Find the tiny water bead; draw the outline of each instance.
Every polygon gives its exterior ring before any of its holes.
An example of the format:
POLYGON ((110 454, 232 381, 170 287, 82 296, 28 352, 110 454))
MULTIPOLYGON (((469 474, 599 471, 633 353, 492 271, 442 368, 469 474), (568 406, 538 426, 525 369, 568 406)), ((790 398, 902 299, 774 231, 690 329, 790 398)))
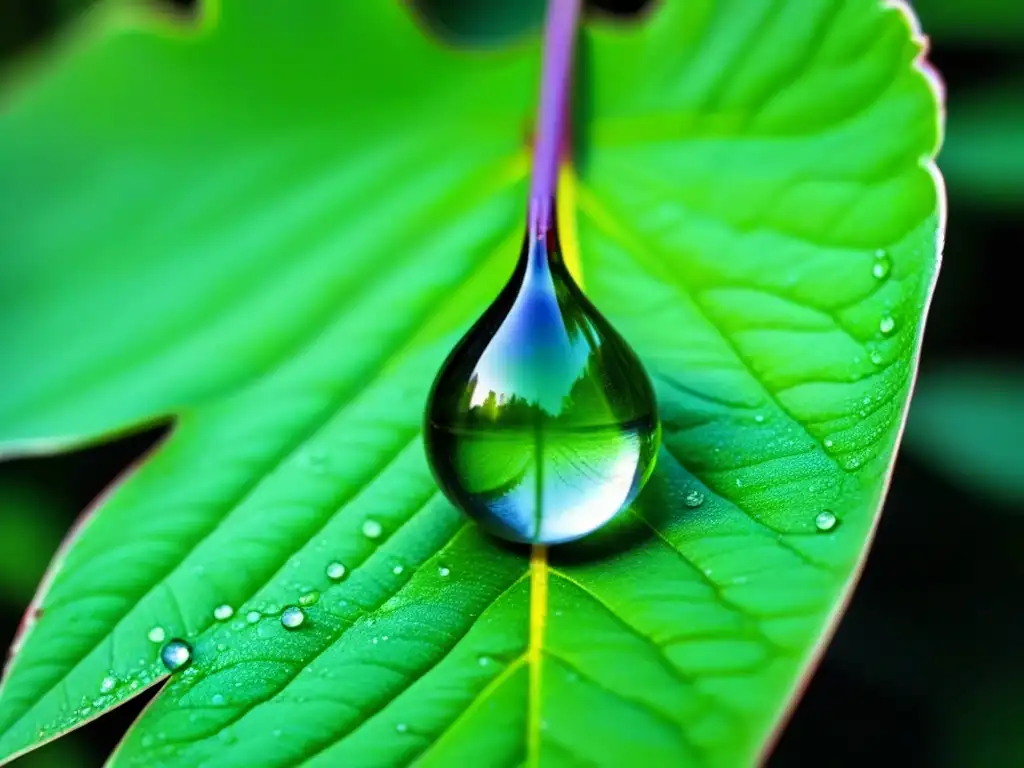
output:
POLYGON ((828 510, 824 510, 815 517, 815 526, 818 531, 825 532, 831 531, 836 525, 838 520, 835 514, 828 510))
POLYGON ((283 627, 289 630, 296 629, 304 623, 305 619, 305 615, 301 608, 297 606, 287 606, 281 614, 280 621, 283 627))
POLYGON ((320 595, 319 591, 313 590, 300 596, 298 605, 306 607, 314 605, 319 601, 320 595))
POLYGON ((684 497, 684 504, 689 508, 694 509, 701 506, 705 500, 704 494, 698 490, 690 490, 684 497))
POLYGON ((329 579, 333 581, 339 581, 343 579, 346 573, 346 568, 341 562, 331 562, 326 569, 326 574, 329 579))
POLYGON ((877 280, 882 280, 888 277, 892 267, 892 263, 888 253, 884 250, 880 249, 875 252, 875 261, 872 267, 872 274, 877 280))
POLYGON ((234 614, 234 610, 232 606, 228 604, 223 604, 216 607, 213 613, 215 619, 219 621, 225 621, 231 618, 234 614))
POLYGON ((892 333, 895 328, 895 320, 889 316, 885 316, 880 321, 879 326, 879 330, 884 336, 892 333))
POLYGON ((154 643, 162 643, 166 638, 166 631, 161 627, 157 626, 149 630, 147 636, 150 641, 154 643))
POLYGON ((438 569, 438 573, 440 577, 445 577, 449 576, 451 572, 449 567, 444 566, 440 566, 438 569))
POLYGON ((108 693, 114 690, 117 684, 117 679, 111 676, 108 676, 103 679, 101 683, 100 688, 101 693, 108 693))
POLYGON ((451 352, 434 381, 426 409, 425 436, 427 455, 438 484, 450 500, 492 534, 515 542, 553 544, 575 540, 601 527, 632 501, 652 473, 660 440, 660 429, 653 387, 636 354, 580 290, 563 262, 556 229, 551 226, 541 235, 528 230, 517 265, 507 286, 451 352))
POLYGON ((377 521, 372 519, 367 519, 362 525, 361 529, 364 536, 371 539, 377 539, 382 535, 383 529, 381 524, 377 521))
POLYGON ((262 615, 260 611, 256 610, 249 610, 246 615, 246 621, 250 624, 254 624, 260 621, 262 615))
POLYGON ((181 639, 172 639, 163 646, 160 652, 160 657, 162 662, 167 669, 172 672, 179 670, 186 666, 191 662, 192 656, 192 648, 189 643, 181 639))

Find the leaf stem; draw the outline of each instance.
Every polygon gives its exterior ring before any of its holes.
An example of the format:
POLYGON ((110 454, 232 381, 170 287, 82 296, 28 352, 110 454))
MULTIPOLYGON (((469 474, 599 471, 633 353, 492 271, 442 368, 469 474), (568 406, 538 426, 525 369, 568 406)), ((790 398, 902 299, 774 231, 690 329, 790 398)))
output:
POLYGON ((582 0, 549 0, 545 27, 540 102, 535 134, 532 176, 529 205, 529 228, 533 237, 544 237, 554 224, 555 207, 554 203, 562 148, 566 138, 568 128, 566 116, 568 106, 576 35, 582 0))

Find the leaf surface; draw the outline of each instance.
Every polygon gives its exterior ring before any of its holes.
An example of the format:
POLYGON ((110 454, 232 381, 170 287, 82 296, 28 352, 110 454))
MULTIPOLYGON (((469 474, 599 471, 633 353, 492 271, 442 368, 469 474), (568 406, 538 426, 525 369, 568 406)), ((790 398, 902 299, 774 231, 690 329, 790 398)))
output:
POLYGON ((52 567, 38 621, 25 636, 0 693, 0 755, 13 755, 82 722, 161 678, 154 628, 194 644, 194 662, 162 691, 113 758, 113 766, 469 764, 746 764, 764 747, 832 623, 867 546, 898 442, 938 259, 941 201, 930 160, 938 148, 937 95, 915 62, 921 48, 903 11, 869 2, 704 2, 662 5, 641 25, 584 30, 575 169, 566 173, 561 204, 566 240, 590 296, 641 354, 659 391, 665 447, 650 485, 628 514, 592 541, 531 554, 487 540, 439 495, 424 461, 419 422, 428 387, 445 354, 508 278, 520 242, 538 54, 534 41, 487 53, 461 53, 430 40, 401 4, 310 2, 302 15, 280 2, 207 1, 198 31, 156 31, 120 11, 10 98, 0 122, 0 181, 20 194, 3 198, 1 290, 4 335, 0 435, 15 450, 86 440, 175 414, 172 436, 104 500, 52 567), (312 593, 302 627, 286 631, 277 614, 312 593), (839 523, 822 533, 814 521, 827 510, 839 523), (340 582, 326 575, 335 561, 348 569, 340 582))

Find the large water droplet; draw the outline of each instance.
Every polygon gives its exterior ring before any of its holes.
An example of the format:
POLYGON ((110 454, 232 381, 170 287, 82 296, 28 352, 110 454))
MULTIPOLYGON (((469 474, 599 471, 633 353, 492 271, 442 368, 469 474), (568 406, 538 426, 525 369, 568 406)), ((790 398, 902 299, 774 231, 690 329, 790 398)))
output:
POLYGON ((290 630, 300 627, 305 622, 305 615, 300 607, 296 606, 290 606, 285 608, 281 615, 280 620, 283 627, 290 630))
POLYGON ((652 472, 661 435, 653 389, 639 358, 576 285, 563 262, 556 230, 552 229, 542 236, 528 234, 515 270, 505 288, 449 355, 435 380, 426 410, 425 437, 428 458, 438 483, 450 500, 492 533, 512 541, 553 544, 580 538, 604 525, 633 500, 652 472))
POLYGON ((183 668, 191 662, 192 656, 192 649, 188 642, 181 639, 172 639, 163 646, 160 653, 160 658, 164 665, 169 671, 173 672, 183 668))

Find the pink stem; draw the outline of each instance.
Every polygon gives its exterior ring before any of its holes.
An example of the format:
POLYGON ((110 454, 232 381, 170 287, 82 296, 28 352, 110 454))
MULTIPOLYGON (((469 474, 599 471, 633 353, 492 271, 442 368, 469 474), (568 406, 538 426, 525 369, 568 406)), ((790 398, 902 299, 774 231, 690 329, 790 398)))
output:
POLYGON ((549 0, 545 32, 540 107, 537 122, 534 148, 533 167, 529 206, 529 225, 532 236, 543 237, 554 225, 554 202, 557 185, 561 151, 567 128, 566 112, 570 102, 569 98, 576 33, 582 0, 549 0))

